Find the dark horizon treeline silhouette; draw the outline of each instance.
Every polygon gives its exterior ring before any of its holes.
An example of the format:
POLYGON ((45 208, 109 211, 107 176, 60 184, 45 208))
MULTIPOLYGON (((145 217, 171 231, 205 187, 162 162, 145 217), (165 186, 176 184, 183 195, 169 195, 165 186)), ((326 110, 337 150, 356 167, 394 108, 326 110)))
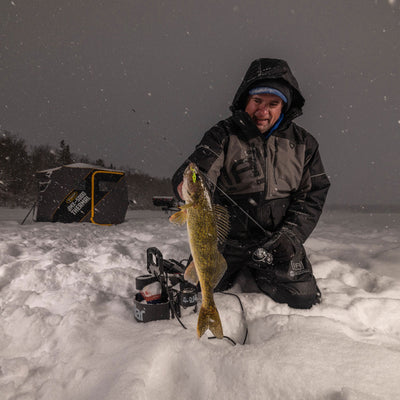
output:
POLYGON ((130 205, 134 209, 153 209, 152 196, 159 195, 172 196, 171 181, 167 178, 155 178, 136 170, 111 164, 107 165, 101 158, 92 161, 85 155, 79 155, 72 152, 69 145, 62 139, 58 148, 40 144, 28 147, 24 140, 3 128, 0 132, 0 206, 11 207, 30 207, 37 200, 38 190, 38 184, 35 176, 36 172, 74 163, 85 163, 112 169, 118 169, 126 172, 130 205))

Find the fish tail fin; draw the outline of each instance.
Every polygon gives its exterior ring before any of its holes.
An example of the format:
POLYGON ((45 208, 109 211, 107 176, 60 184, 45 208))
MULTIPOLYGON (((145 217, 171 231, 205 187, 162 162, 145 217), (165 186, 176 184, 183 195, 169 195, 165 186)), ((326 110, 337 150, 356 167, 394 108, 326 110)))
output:
POLYGON ((215 305, 210 305, 212 306, 206 307, 202 306, 199 313, 197 329, 197 333, 199 338, 205 333, 208 328, 217 338, 222 339, 223 337, 223 331, 221 322, 219 314, 217 309, 215 305))

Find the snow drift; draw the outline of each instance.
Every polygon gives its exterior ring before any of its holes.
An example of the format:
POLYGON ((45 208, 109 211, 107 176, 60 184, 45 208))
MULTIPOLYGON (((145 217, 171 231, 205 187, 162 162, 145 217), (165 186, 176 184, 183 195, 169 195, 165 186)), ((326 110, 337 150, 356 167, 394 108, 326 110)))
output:
MULTIPOLYGON (((186 331, 173 319, 142 324, 135 321, 132 312, 135 277, 146 272, 146 248, 157 246, 166 258, 185 259, 188 253, 186 229, 169 224, 166 215, 160 212, 129 212, 126 222, 118 226, 106 227, 86 224, 37 223, 19 226, 26 210, 0 210, 0 391, 2 399, 116 400, 135 399, 324 399, 329 400, 400 399, 400 214, 368 214, 327 211, 306 246, 323 296, 323 302, 309 310, 296 310, 274 302, 263 294, 239 284, 232 289, 242 300, 249 331, 248 344, 233 346, 225 341, 197 339, 195 329, 198 316, 187 309, 183 315, 186 331)), ((244 333, 244 323, 238 301, 233 296, 215 295, 225 333, 241 343, 244 333)))

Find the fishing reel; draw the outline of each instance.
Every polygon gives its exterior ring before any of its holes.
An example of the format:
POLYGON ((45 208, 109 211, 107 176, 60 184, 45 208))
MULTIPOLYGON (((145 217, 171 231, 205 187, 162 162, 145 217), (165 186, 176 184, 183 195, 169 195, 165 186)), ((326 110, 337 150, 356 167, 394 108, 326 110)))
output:
POLYGON ((135 296, 134 305, 134 311, 135 319, 139 322, 146 322, 163 319, 177 318, 179 322, 183 325, 180 320, 181 314, 181 308, 187 308, 194 307, 194 312, 197 312, 197 288, 191 284, 184 280, 184 272, 190 260, 188 260, 186 265, 174 259, 165 260, 162 255, 159 249, 153 247, 147 249, 147 268, 148 274, 136 277, 136 288, 138 292, 135 296))

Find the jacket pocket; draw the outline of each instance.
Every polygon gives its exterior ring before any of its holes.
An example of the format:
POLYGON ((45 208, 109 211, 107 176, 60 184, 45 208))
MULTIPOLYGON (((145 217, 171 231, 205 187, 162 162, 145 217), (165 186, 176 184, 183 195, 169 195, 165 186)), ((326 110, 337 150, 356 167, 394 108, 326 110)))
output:
POLYGON ((274 142, 275 147, 273 163, 273 172, 275 188, 275 191, 282 195, 287 194, 298 189, 300 185, 303 173, 304 163, 305 146, 301 144, 296 144, 287 139, 276 137, 274 142))

